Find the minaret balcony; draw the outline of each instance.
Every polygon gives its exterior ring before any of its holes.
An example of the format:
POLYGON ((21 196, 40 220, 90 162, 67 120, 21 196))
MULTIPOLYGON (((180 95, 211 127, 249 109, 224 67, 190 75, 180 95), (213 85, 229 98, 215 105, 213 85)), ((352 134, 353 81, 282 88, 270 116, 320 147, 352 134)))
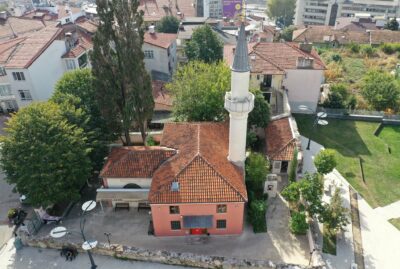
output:
POLYGON ((248 113, 252 111, 254 107, 254 95, 250 92, 247 97, 243 98, 232 98, 231 92, 227 92, 225 95, 225 102, 224 107, 228 112, 239 113, 248 113))

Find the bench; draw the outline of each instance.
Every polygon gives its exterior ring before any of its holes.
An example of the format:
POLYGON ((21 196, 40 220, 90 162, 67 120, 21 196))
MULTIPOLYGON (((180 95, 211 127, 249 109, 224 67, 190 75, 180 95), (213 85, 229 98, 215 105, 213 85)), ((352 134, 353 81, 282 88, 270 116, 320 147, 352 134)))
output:
POLYGON ((129 203, 116 203, 114 210, 116 211, 120 209, 127 209, 129 211, 130 208, 129 203))

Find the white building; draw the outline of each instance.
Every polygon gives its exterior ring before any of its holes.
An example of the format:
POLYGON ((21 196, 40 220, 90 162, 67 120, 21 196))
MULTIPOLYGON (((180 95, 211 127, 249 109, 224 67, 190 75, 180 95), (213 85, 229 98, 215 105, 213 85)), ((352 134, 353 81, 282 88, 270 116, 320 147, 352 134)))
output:
POLYGON ((351 17, 357 14, 364 14, 375 17, 377 16, 398 17, 400 14, 400 0, 319 0, 297 0, 296 5, 296 9, 294 23, 296 25, 329 25, 334 26, 337 18, 342 17, 351 17))
POLYGON ((199 7, 203 7, 199 9, 203 9, 200 12, 198 9, 198 16, 199 16, 207 18, 222 18, 223 9, 222 4, 222 0, 198 0, 197 2, 199 7))
POLYGON ((30 34, 30 35, 17 38, 0 43, 0 67, 3 75, 0 80, 0 84, 1 106, 3 110, 11 109, 15 110, 29 104, 33 101, 44 101, 50 98, 54 90, 54 86, 61 76, 68 70, 87 66, 82 63, 84 55, 91 47, 83 44, 77 40, 71 41, 72 34, 68 33, 66 38, 62 29, 53 27, 47 27, 39 31, 30 34), (70 62, 72 60, 75 65, 70 62))
POLYGON ((145 33, 144 37, 144 41, 142 49, 144 53, 144 61, 146 70, 152 75, 152 79, 161 80, 165 81, 170 79, 176 69, 177 63, 177 45, 176 41, 177 37, 177 34, 161 33, 156 33, 154 30, 154 26, 150 26, 149 32, 145 33))

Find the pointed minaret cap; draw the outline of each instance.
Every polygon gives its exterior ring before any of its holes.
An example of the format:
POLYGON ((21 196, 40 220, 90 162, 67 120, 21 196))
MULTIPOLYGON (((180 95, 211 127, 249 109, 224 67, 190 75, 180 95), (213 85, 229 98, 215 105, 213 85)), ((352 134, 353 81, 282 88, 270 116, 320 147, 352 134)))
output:
POLYGON ((237 45, 235 51, 234 61, 232 66, 232 70, 238 72, 249 72, 250 70, 248 55, 248 48, 245 31, 245 26, 243 22, 242 22, 240 26, 237 45))

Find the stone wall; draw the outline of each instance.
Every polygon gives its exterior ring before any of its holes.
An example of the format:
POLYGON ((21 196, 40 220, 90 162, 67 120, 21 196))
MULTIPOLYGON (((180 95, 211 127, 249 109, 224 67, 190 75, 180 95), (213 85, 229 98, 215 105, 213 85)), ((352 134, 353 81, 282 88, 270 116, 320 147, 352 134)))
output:
MULTIPOLYGON (((190 253, 182 253, 158 250, 160 251, 149 250, 138 248, 119 245, 112 245, 111 248, 106 243, 99 243, 97 247, 91 251, 92 253, 102 255, 112 256, 116 258, 130 260, 150 262, 174 265, 188 266, 202 268, 213 268, 217 269, 222 268, 232 269, 239 268, 254 268, 277 269, 304 269, 308 268, 321 269, 324 267, 310 267, 288 264, 278 264, 265 260, 255 260, 228 258, 224 257, 199 255, 190 253)), ((61 249, 66 244, 50 237, 34 238, 21 233, 20 236, 24 245, 43 248, 61 249)), ((68 245, 76 247, 78 251, 83 252, 80 245, 76 243, 71 243, 68 245)))

